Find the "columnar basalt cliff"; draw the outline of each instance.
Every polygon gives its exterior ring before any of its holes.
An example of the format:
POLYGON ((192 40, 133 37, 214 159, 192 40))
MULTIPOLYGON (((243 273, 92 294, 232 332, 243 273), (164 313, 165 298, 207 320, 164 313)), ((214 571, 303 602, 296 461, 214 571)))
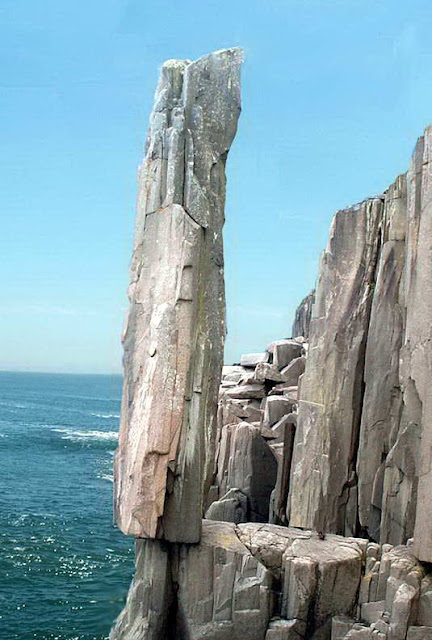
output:
POLYGON ((236 131, 240 107, 239 77, 242 52, 234 49, 214 53, 195 62, 169 61, 162 68, 151 120, 146 158, 140 172, 137 224, 131 271, 130 310, 125 337, 125 376, 121 431, 115 466, 115 508, 117 523, 124 532, 136 537, 136 569, 125 607, 109 637, 118 640, 432 640, 432 470, 432 228, 431 129, 419 140, 408 173, 398 177, 385 193, 336 213, 320 266, 316 289, 301 301, 294 320, 292 337, 274 341, 262 352, 242 355, 240 365, 225 366, 221 374, 225 328, 222 230, 224 215, 226 157, 236 131))
POLYGON ((367 535, 376 542, 402 544, 414 534, 414 548, 420 560, 432 562, 431 469, 430 389, 427 383, 432 374, 431 345, 432 322, 431 259, 432 234, 431 179, 429 159, 432 135, 432 129, 427 129, 424 136, 418 141, 408 173, 398 177, 383 195, 336 214, 333 222, 329 243, 322 260, 310 325, 310 353, 302 380, 288 504, 288 518, 291 525, 317 528, 345 535, 367 535))

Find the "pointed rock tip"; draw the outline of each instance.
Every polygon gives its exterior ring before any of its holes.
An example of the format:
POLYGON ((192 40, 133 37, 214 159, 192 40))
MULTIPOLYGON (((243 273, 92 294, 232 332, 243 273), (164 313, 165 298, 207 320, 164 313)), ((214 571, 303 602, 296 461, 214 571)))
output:
POLYGON ((162 66, 166 68, 170 68, 182 70, 192 62, 190 60, 170 59, 169 59, 164 62, 162 66))
POLYGON ((203 56, 194 61, 189 60, 173 59, 169 59, 164 62, 162 66, 166 68, 172 68, 176 69, 183 70, 189 65, 207 58, 214 56, 222 57, 227 56, 231 56, 235 57, 238 63, 242 63, 244 60, 244 52, 243 48, 239 47, 234 47, 230 48, 222 49, 203 56))

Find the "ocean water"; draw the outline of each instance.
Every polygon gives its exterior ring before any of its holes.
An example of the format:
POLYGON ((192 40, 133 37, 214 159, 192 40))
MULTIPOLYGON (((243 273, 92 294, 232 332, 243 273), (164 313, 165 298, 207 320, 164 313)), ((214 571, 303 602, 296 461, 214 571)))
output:
POLYGON ((107 637, 111 625, 122 608, 133 570, 133 542, 112 525, 112 466, 119 420, 121 388, 121 376, 73 375, 0 372, 0 640, 101 640, 107 637))

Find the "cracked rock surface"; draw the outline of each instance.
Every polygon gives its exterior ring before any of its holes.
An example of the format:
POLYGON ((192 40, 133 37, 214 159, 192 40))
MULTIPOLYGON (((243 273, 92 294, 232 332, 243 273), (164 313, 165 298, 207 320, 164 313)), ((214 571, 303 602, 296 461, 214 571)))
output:
POLYGON ((158 83, 148 137, 146 157, 140 170, 137 220, 129 290, 130 308, 124 338, 124 385, 120 437, 115 463, 115 515, 117 524, 124 533, 136 536, 196 543, 200 537, 203 491, 213 466, 215 415, 222 363, 225 332, 222 228, 224 219, 226 157, 235 134, 240 110, 239 78, 242 54, 237 48, 214 53, 194 62, 171 60, 163 65, 158 83))
POLYGON ((130 309, 125 335, 125 375, 120 439, 115 461, 115 516, 121 530, 136 537, 136 571, 125 606, 110 635, 111 640, 432 640, 432 421, 432 220, 431 127, 418 141, 409 171, 399 177, 383 194, 338 212, 333 219, 328 245, 322 257, 316 289, 302 301, 296 313, 292 337, 274 341, 263 352, 243 354, 238 365, 222 367, 225 330, 222 229, 224 218, 226 156, 235 135, 240 108, 239 81, 241 51, 229 48, 193 62, 170 60, 162 68, 151 118, 146 155, 140 171, 137 221, 129 291, 130 309))

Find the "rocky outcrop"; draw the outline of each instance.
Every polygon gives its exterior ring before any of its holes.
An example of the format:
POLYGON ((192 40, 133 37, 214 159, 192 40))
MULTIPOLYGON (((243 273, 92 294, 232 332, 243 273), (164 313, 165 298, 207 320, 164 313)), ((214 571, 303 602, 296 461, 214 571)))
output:
POLYGON ((222 363, 225 331, 222 228, 224 221, 225 182, 225 161, 236 130, 240 107, 239 77, 242 52, 233 49, 214 53, 195 62, 170 60, 163 65, 156 93, 144 163, 140 170, 137 222, 129 290, 130 308, 124 339, 124 366, 125 372, 121 427, 115 466, 115 520, 123 532, 137 536, 195 543, 200 537, 204 486, 213 467, 215 415, 222 363))
POLYGON ((432 126, 426 130, 424 137, 418 142, 408 176, 408 246, 405 267, 405 287, 406 327, 402 357, 403 380, 405 384, 404 403, 406 407, 406 416, 407 430, 412 425, 420 426, 421 438, 420 447, 416 449, 419 467, 413 478, 418 474, 418 491, 415 512, 414 549, 417 556, 423 561, 432 562, 432 397, 430 386, 432 367, 432 174, 431 160, 432 148, 432 126))
POLYGON ((355 533, 355 516, 357 505, 355 473, 358 439, 362 405, 362 373, 379 244, 379 227, 381 222, 383 205, 381 198, 375 198, 350 209, 339 211, 333 220, 328 246, 322 257, 310 329, 310 346, 306 370, 302 379, 297 428, 292 465, 291 491, 288 506, 288 517, 291 525, 309 527, 350 535, 355 533))
POLYGON ((430 173, 431 128, 418 142, 409 173, 398 177, 385 193, 335 214, 315 290, 300 303, 294 322, 294 338, 274 341, 262 352, 242 355, 240 365, 226 366, 220 379, 225 328, 222 235, 226 156, 235 133, 239 111, 239 51, 227 49, 194 62, 170 61, 163 66, 152 115, 147 152, 141 173, 135 245, 131 269, 130 310, 125 336, 125 377, 121 433, 116 457, 115 508, 119 528, 136 537, 136 570, 125 607, 109 638, 118 640, 432 640, 432 575, 426 562, 432 562, 432 412, 429 388, 432 375, 432 185, 430 173))
POLYGON ((408 637, 431 640, 431 618, 432 580, 413 555, 412 546, 404 547, 381 546, 363 539, 346 538, 329 534, 323 540, 314 532, 268 524, 215 522, 207 520, 203 522, 202 538, 199 545, 161 545, 159 541, 141 540, 137 542, 136 571, 125 609, 111 635, 114 640, 206 639, 212 640, 342 640, 353 638, 373 640, 403 640, 408 637))
POLYGON ((127 605, 111 636, 117 640, 143 640, 149 638, 181 638, 219 640, 262 640, 277 637, 274 629, 285 629, 281 638, 330 638, 331 616, 338 614, 353 615, 356 609, 356 596, 360 583, 366 541, 347 540, 333 535, 323 542, 314 533, 270 525, 244 524, 204 521, 200 545, 177 545, 168 552, 161 550, 158 542, 141 540, 137 544, 137 561, 135 577, 129 593, 127 605), (171 584, 165 585, 169 567, 171 584), (155 578, 159 573, 160 579, 156 588, 155 578), (291 635, 287 635, 287 624, 291 635))
POLYGON ((296 310, 292 330, 292 336, 302 336, 306 339, 309 339, 310 324, 313 305, 315 301, 315 290, 312 290, 301 302, 296 310))
POLYGON ((272 342, 263 353, 257 354, 245 354, 240 358, 243 365, 225 366, 223 372, 219 398, 217 452, 214 480, 207 499, 208 508, 206 518, 219 520, 263 522, 286 523, 285 507, 288 488, 290 461, 296 422, 298 382, 306 363, 307 344, 303 337, 272 342), (233 496, 232 491, 238 492, 247 500, 239 502, 239 495, 233 496))
POLYGON ((310 325, 310 348, 305 373, 302 378, 287 511, 290 525, 309 526, 346 535, 365 535, 381 543, 402 544, 414 534, 414 549, 421 560, 432 561, 432 505, 429 498, 432 479, 430 450, 432 441, 427 382, 432 374, 431 332, 432 322, 432 245, 432 219, 429 159, 432 132, 429 128, 418 142, 408 174, 400 176, 383 195, 335 215, 328 247, 322 259, 310 325))
POLYGON ((360 586, 356 619, 336 617, 332 622, 332 640, 349 640, 354 639, 363 640, 408 640, 412 639, 427 640, 432 639, 432 610, 430 606, 431 592, 431 575, 426 575, 424 567, 414 558, 412 545, 393 547, 386 545, 369 544, 366 551, 366 563, 360 586))

